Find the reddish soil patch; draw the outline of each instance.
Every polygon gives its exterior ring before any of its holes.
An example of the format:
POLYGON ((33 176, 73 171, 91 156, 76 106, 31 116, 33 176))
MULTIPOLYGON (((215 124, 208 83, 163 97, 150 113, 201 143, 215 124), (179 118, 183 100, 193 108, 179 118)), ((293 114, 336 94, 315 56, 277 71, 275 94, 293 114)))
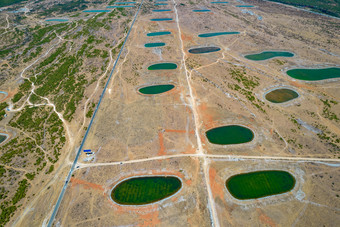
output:
POLYGON ((77 185, 83 185, 84 188, 87 189, 91 188, 94 189, 102 191, 104 191, 104 190, 103 186, 89 182, 82 180, 72 177, 71 178, 70 180, 71 184, 71 188, 75 187, 77 185))
POLYGON ((266 215, 265 214, 260 208, 257 208, 257 212, 259 213, 259 220, 264 224, 268 225, 272 227, 276 227, 277 226, 275 222, 269 217, 266 215))
POLYGON ((210 167, 209 170, 209 176, 211 189, 214 195, 220 197, 223 201, 224 195, 224 191, 223 187, 224 183, 218 175, 217 177, 216 170, 214 168, 210 167))

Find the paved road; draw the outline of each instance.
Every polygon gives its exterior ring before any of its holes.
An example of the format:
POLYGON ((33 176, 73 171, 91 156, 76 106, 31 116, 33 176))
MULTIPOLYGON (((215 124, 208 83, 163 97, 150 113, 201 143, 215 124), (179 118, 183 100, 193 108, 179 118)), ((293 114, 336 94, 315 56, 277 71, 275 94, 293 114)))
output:
POLYGON ((63 187, 61 191, 55 206, 50 219, 47 225, 49 227, 51 227, 53 223, 58 210, 61 202, 65 193, 67 187, 78 160, 90 129, 92 125, 93 121, 100 106, 100 105, 112 76, 124 47, 134 24, 138 15, 144 0, 142 0, 141 4, 140 5, 129 30, 122 46, 116 60, 112 70, 103 90, 98 103, 95 110, 85 134, 80 146, 78 150, 75 158, 67 177, 63 187))

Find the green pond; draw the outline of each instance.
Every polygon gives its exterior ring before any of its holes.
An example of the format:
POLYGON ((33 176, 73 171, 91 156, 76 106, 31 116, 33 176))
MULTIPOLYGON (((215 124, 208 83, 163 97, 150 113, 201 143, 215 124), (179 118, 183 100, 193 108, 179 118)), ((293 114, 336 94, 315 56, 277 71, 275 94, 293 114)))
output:
POLYGON ((236 198, 241 200, 262 198, 268 196, 275 195, 287 192, 293 189, 296 182, 294 177, 289 173, 285 171, 271 170, 267 171, 262 171, 252 172, 241 174, 235 175, 229 178, 226 182, 226 186, 231 195, 236 198))
POLYGON ((273 103, 281 103, 289 101, 294 99, 298 97, 299 96, 298 93, 293 90, 284 88, 279 88, 281 89, 276 89, 272 91, 271 91, 265 95, 265 98, 269 101, 273 103))
POLYGON ((223 1, 214 1, 210 3, 214 4, 226 4, 229 2, 223 1))
POLYGON ((253 140, 254 136, 253 132, 249 129, 245 127, 237 125, 227 125, 229 126, 224 126, 211 129, 206 132, 206 135, 209 141, 210 142, 214 144, 224 145, 239 144, 245 143, 249 142, 253 140))
POLYGON ((163 31, 161 32, 156 32, 148 33, 147 36, 157 36, 168 35, 172 33, 168 31, 163 31))
POLYGON ((139 90, 140 93, 148 95, 159 94, 164 93, 173 89, 175 86, 171 84, 164 84, 162 85, 154 85, 141 88, 139 90))
POLYGON ((89 12, 98 13, 105 12, 109 12, 112 10, 85 10, 82 12, 89 12))
POLYGON ((248 60, 260 61, 269 59, 277 57, 293 57, 294 55, 294 54, 290 52, 280 51, 266 51, 256 54, 250 54, 245 56, 245 58, 250 59, 248 60))
POLYGON ((133 5, 118 5, 114 6, 108 6, 105 8, 123 8, 136 7, 133 5))
POLYGON ((152 21, 172 21, 172 18, 155 18, 153 19, 149 19, 152 21))
POLYGON ((153 12, 169 12, 172 10, 170 9, 155 9, 157 10, 153 10, 153 12))
POLYGON ((58 18, 55 18, 51 19, 47 19, 44 21, 49 22, 66 22, 70 20, 68 19, 58 18))
POLYGON ((156 47, 160 47, 165 46, 165 43, 163 42, 158 42, 156 43, 146 43, 144 46, 147 48, 156 47))
POLYGON ((158 6, 169 5, 167 3, 157 3, 153 5, 158 6))
POLYGON ((7 136, 6 135, 0 134, 0 143, 1 143, 6 140, 7 136))
POLYGON ((206 38, 207 37, 211 37, 223 35, 229 35, 236 34, 240 34, 240 32, 217 32, 213 33, 209 33, 199 34, 198 37, 206 38))
POLYGON ((255 6, 251 5, 236 5, 236 7, 245 8, 251 8, 255 6))
POLYGON ((301 80, 312 81, 324 80, 326 79, 339 78, 340 76, 340 68, 332 67, 333 68, 313 69, 295 69, 289 70, 286 72, 290 77, 301 80))
POLYGON ((198 48, 193 48, 188 50, 189 53, 196 54, 208 53, 215 52, 221 50, 219 47, 200 47, 198 48))
POLYGON ((181 181, 177 177, 169 176, 154 176, 150 177, 138 177, 129 179, 124 181, 120 183, 112 190, 111 194, 111 198, 116 202, 123 205, 143 205, 159 201, 172 195, 179 191, 182 185, 181 181))
POLYGON ((174 63, 156 63, 158 64, 154 64, 148 67, 148 70, 170 70, 178 68, 176 67, 178 66, 174 63))
POLYGON ((212 10, 206 9, 201 9, 197 10, 191 10, 194 12, 209 12, 212 10))

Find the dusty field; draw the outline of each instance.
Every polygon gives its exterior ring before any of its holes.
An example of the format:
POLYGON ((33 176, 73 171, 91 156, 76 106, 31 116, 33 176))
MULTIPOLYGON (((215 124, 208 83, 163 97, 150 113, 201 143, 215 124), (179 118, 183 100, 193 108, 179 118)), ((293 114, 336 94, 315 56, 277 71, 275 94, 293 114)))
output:
MULTIPOLYGON (((168 6, 155 7, 152 2, 144 2, 127 42, 83 148, 90 149, 95 153, 89 157, 81 154, 54 222, 55 226, 265 226, 336 226, 339 221, 339 197, 340 103, 339 79, 315 82, 310 82, 295 80, 286 75, 285 70, 301 67, 308 68, 339 67, 340 49, 339 20, 297 10, 262 1, 246 1, 257 7, 245 9, 235 7, 240 2, 232 1, 225 5, 194 1, 180 2, 168 1, 168 6), (140 206, 121 206, 110 200, 110 192, 116 183, 126 178, 140 175, 176 175, 183 180, 183 188, 175 196, 150 205, 140 206), (296 178, 296 186, 290 193, 253 200, 241 201, 233 198, 226 189, 225 182, 230 176, 240 173, 269 169, 290 171, 296 178), (204 133, 211 128, 233 124, 246 126, 253 131, 255 137, 250 143, 234 145, 218 145, 209 143, 204 133), (272 104, 263 98, 266 92, 278 87, 291 88, 299 93, 299 98, 283 104, 272 104), (295 56, 291 58, 276 58, 264 61, 248 61, 243 55, 267 50, 280 50, 293 52, 295 56), (142 95, 137 92, 141 86, 169 83, 175 85, 175 89, 162 94, 153 96, 142 95), (222 51, 206 54, 189 54, 188 49, 202 46, 218 46, 222 51), (162 62, 176 63, 178 67, 174 70, 147 70, 148 66, 162 62), (208 38, 199 38, 197 34, 223 31, 237 31, 241 34, 219 36, 208 38), (144 44, 150 42, 165 42, 166 46, 158 48, 145 48, 144 44), (160 31, 170 31, 171 35, 150 37, 145 34, 160 31), (172 17, 170 22, 150 22, 151 18, 172 17), (192 9, 208 8, 212 12, 194 13, 192 9), (156 13, 151 11, 158 8, 173 10, 169 12, 156 13)), ((46 190, 37 197, 37 204, 25 220, 34 225, 46 223, 65 177, 58 177, 50 191, 46 190), (45 204, 46 197, 50 203, 45 204)), ((69 166, 58 170, 65 176, 69 166)), ((70 164, 75 156, 71 153, 70 164)))

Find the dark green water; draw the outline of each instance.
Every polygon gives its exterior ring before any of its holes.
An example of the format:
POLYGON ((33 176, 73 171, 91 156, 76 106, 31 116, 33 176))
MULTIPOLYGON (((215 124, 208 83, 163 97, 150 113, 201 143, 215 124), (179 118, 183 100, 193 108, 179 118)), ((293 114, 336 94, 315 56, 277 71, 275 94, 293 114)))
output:
POLYGON ((265 51, 257 54, 253 54, 247 55, 244 57, 250 60, 259 61, 260 61, 269 59, 277 57, 293 57, 294 55, 294 54, 290 52, 280 51, 265 51))
POLYGON ((177 67, 177 65, 173 63, 156 63, 158 64, 154 64, 148 67, 148 70, 169 70, 176 69, 177 67))
POLYGON ((280 88, 282 89, 276 89, 266 94, 265 97, 267 100, 273 103, 281 103, 289 101, 294 99, 298 97, 299 96, 298 93, 293 90, 284 88, 280 88))
POLYGON ((149 19, 152 21, 172 21, 172 18, 155 18, 153 19, 149 19))
POLYGON ((197 48, 189 49, 188 52, 193 54, 197 54, 208 53, 215 52, 221 50, 219 47, 199 47, 201 48, 197 48))
POLYGON ((0 143, 1 143, 6 140, 7 136, 3 135, 0 135, 0 143))
POLYGON ((231 195, 240 200, 253 199, 260 198, 272 195, 275 195, 287 192, 294 188, 296 182, 294 177, 289 173, 284 171, 271 170, 267 171, 262 171, 246 173, 232 176, 226 182, 226 186, 231 195))
POLYGON ((165 177, 159 176, 155 176, 151 177, 142 177, 132 178, 127 180, 120 183, 112 190, 111 195, 112 199, 119 204, 128 205, 142 205, 152 203, 161 200, 170 196, 176 193, 180 189, 182 184, 180 180, 176 177, 170 176, 165 177))
POLYGON ((168 35, 172 33, 168 31, 161 31, 163 32, 158 32, 148 33, 147 36, 157 36, 168 35))
POLYGON ((145 87, 144 87, 140 89, 139 90, 140 93, 150 95, 155 94, 159 94, 172 90, 175 86, 171 84, 164 84, 162 85, 156 85, 145 87))
POLYGON ((210 142, 216 144, 222 145, 239 144, 245 143, 249 142, 253 140, 254 136, 253 132, 249 129, 248 128, 237 125, 229 125, 211 129, 206 132, 206 135, 209 141, 210 142))
POLYGON ((301 80, 312 81, 324 80, 326 79, 339 78, 340 76, 340 68, 333 67, 333 68, 313 69, 295 69, 289 70, 286 72, 290 77, 301 80))
POLYGON ((157 43, 146 43, 144 46, 147 48, 156 47, 160 47, 165 46, 165 43, 163 42, 159 42, 157 43))
POLYGON ((169 5, 167 3, 157 3, 153 5, 158 6, 169 5))
POLYGON ((229 35, 236 34, 240 34, 240 32, 217 32, 213 33, 209 33, 199 34, 198 37, 206 38, 207 37, 211 37, 223 35, 229 35))

